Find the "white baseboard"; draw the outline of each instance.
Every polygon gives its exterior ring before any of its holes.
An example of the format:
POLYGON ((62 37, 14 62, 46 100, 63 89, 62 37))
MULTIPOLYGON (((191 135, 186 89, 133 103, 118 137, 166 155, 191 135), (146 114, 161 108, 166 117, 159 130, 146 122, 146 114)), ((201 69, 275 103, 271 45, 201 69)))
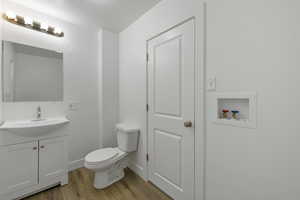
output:
POLYGON ((143 167, 135 163, 131 162, 130 161, 128 166, 129 168, 130 169, 144 180, 147 181, 147 177, 145 176, 145 172, 143 167))
POLYGON ((80 168, 84 167, 84 159, 79 159, 81 160, 77 160, 69 162, 69 166, 68 167, 69 171, 73 171, 80 168))

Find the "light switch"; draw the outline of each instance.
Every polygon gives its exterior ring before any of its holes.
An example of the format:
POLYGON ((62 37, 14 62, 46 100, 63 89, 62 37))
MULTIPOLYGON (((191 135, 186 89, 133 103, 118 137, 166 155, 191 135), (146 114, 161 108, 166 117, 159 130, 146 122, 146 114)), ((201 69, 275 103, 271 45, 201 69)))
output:
POLYGON ((216 77, 211 77, 213 78, 209 78, 207 81, 207 90, 210 91, 216 91, 216 77))

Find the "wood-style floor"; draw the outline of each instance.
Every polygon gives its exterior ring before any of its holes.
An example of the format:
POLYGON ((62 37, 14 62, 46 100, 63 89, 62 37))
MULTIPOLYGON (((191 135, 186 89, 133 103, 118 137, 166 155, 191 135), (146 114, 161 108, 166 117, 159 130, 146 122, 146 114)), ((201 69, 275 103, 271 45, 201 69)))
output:
POLYGON ((109 187, 105 189, 101 190, 96 190, 93 186, 93 173, 86 169, 82 168, 69 173, 69 184, 65 186, 59 187, 54 188, 37 194, 30 197, 24 199, 27 200, 171 200, 171 198, 167 196, 158 189, 151 184, 143 181, 142 179, 129 170, 126 170, 126 174, 125 178, 109 187))

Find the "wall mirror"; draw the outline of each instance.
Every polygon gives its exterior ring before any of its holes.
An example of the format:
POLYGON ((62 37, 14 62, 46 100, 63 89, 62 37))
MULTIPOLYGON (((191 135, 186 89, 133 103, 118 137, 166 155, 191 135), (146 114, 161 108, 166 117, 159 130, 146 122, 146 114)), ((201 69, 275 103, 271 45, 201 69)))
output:
POLYGON ((63 101, 63 54, 52 50, 44 49, 7 41, 2 41, 2 82, 3 102, 9 102, 52 101, 63 101))

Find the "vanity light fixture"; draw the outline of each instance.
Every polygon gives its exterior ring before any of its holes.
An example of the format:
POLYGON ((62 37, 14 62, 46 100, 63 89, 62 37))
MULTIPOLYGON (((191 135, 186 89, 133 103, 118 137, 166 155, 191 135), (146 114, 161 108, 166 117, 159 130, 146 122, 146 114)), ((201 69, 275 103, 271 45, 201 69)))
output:
POLYGON ((54 29, 54 33, 59 35, 63 32, 62 31, 60 28, 56 27, 54 29))
POLYGON ((25 17, 17 15, 13 12, 12 11, 8 11, 3 14, 3 18, 7 21, 16 25, 22 26, 22 27, 48 34, 53 36, 60 37, 64 37, 64 32, 59 27, 49 26, 48 24, 39 22, 32 19, 28 17, 25 17))
POLYGON ((16 14, 10 11, 6 12, 7 19, 16 21, 16 16, 17 18, 16 14))
POLYGON ((28 17, 24 17, 25 25, 32 25, 33 21, 32 19, 28 17))
POLYGON ((41 23, 41 27, 40 25, 41 30, 46 31, 48 31, 49 26, 47 24, 43 23, 41 23))

